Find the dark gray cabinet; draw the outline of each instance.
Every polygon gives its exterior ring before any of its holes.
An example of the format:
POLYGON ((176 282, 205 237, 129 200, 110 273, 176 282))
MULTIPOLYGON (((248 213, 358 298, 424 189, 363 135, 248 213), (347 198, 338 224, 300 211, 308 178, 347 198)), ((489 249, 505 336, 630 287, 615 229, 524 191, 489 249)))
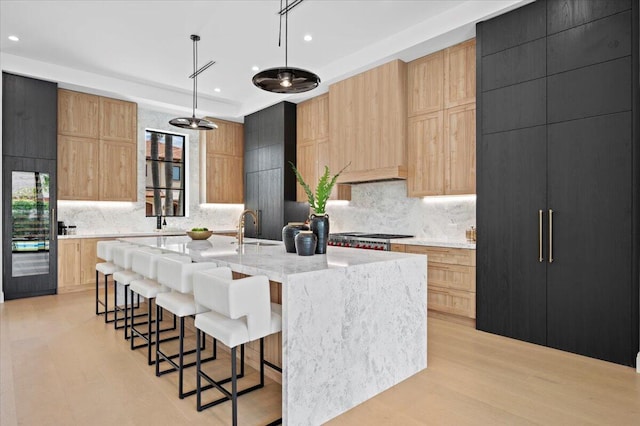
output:
POLYGON ((281 230, 288 222, 305 221, 308 215, 308 203, 296 203, 295 176, 289 164, 296 161, 296 105, 288 102, 282 102, 245 117, 244 131, 245 135, 245 207, 257 211, 259 218, 259 228, 254 227, 250 218, 245 221, 245 236, 276 240, 282 240, 281 230))
POLYGON ((2 72, 2 141, 3 153, 2 164, 3 258, 3 292, 6 299, 55 294, 57 290, 56 181, 57 163, 57 84, 2 72))
POLYGON ((638 3, 625 0, 594 1, 568 0, 541 0, 477 25, 477 100, 478 110, 477 143, 477 214, 478 234, 477 257, 477 329, 627 365, 634 365, 639 340, 638 291, 639 206, 638 61, 638 3))

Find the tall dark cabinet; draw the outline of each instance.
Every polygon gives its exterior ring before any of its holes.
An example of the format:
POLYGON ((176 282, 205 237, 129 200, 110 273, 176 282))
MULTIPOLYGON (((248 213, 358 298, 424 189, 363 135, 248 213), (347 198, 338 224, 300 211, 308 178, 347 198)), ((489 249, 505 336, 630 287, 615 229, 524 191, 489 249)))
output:
POLYGON ((274 240, 282 240, 282 227, 289 222, 305 222, 309 212, 308 203, 296 203, 296 183, 295 176, 288 162, 296 163, 296 105, 288 102, 282 102, 245 117, 244 129, 245 137, 245 157, 244 161, 245 181, 245 207, 258 212, 259 224, 256 230, 250 218, 246 219, 245 236, 274 240))
POLYGON ((639 346, 638 285, 639 186, 638 29, 638 2, 629 0, 592 1, 574 0, 541 0, 477 25, 477 215, 478 233, 477 256, 477 329, 626 365, 634 365, 639 346))
POLYGON ((3 292, 6 299, 11 299, 57 293, 57 281, 56 191, 57 125, 57 84, 2 72, 2 162, 3 184, 2 192, 3 226, 3 292))

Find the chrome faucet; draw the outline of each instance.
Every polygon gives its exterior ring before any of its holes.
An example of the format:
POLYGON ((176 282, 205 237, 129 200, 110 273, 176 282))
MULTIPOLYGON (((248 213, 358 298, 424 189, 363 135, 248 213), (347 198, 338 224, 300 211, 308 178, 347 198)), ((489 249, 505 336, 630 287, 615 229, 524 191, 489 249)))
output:
POLYGON ((248 214, 252 216, 254 221, 254 226, 255 224, 257 229, 258 220, 257 213, 254 211, 249 209, 245 209, 241 214, 239 218, 238 227, 238 231, 237 235, 238 245, 242 245, 244 237, 243 232, 244 234, 245 215, 248 214))

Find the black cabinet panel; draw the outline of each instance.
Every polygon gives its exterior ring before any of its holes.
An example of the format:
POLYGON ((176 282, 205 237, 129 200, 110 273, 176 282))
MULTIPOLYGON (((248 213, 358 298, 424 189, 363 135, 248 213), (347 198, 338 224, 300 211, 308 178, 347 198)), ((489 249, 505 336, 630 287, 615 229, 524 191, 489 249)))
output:
POLYGON ((546 79, 539 79, 482 93, 482 126, 485 134, 541 125, 546 123, 546 79))
POLYGON ((552 74, 631 55, 631 10, 590 23, 567 30, 548 37, 548 73, 552 74))
POLYGON ((631 9, 631 0, 548 0, 547 9, 548 22, 547 27, 548 34, 552 34, 572 27, 580 25, 626 10, 631 9))
POLYGON ((632 105, 631 74, 631 58, 627 57, 548 77, 548 122, 550 123, 630 110, 632 105))
POLYGON ((478 161, 477 216, 478 232, 477 255, 477 302, 476 323, 478 329, 537 343, 544 343, 546 339, 546 314, 545 263, 538 262, 539 252, 539 210, 544 210, 546 205, 546 126, 540 126, 527 129, 484 136, 478 147, 478 161))
POLYGON ((546 76, 546 44, 545 39, 540 39, 535 41, 523 44, 482 58, 482 89, 486 91, 544 77, 546 76))
POLYGON ((537 39, 544 37, 546 34, 546 8, 545 1, 541 0, 515 10, 510 13, 499 16, 489 21, 483 22, 480 27, 482 32, 482 54, 487 55, 537 39))
POLYGON ((282 194, 282 168, 260 171, 260 180, 259 184, 260 190, 260 210, 259 212, 261 225, 260 238, 275 240, 282 240, 282 229, 284 225, 284 211, 283 206, 284 200, 282 194))
POLYGON ((548 206, 554 210, 553 225, 553 246, 554 262, 548 265, 548 346, 628 365, 634 362, 634 349, 631 337, 632 256, 632 149, 632 116, 627 112, 552 125, 548 126, 549 174, 548 206))
POLYGON ((2 137, 3 141, 2 150, 5 155, 56 160, 57 156, 57 84, 2 72, 3 87, 2 100, 2 137))
POLYGON ((264 146, 258 149, 258 170, 264 170, 271 169, 279 167, 283 167, 284 161, 284 149, 283 144, 276 145, 272 144, 273 145, 264 146))

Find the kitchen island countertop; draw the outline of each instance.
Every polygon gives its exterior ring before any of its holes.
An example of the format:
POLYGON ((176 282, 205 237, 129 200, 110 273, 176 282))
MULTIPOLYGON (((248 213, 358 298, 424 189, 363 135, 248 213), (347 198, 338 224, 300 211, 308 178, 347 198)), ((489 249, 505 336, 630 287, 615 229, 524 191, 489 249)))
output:
POLYGON ((282 283, 282 406, 283 424, 300 425, 322 424, 426 368, 427 360, 426 257, 422 255, 329 247, 325 255, 302 256, 285 252, 282 242, 247 239, 241 248, 233 237, 215 236, 203 241, 192 241, 187 237, 156 236, 139 238, 124 238, 122 240, 189 255, 196 262, 210 261, 247 275, 266 275, 270 280, 282 283))

